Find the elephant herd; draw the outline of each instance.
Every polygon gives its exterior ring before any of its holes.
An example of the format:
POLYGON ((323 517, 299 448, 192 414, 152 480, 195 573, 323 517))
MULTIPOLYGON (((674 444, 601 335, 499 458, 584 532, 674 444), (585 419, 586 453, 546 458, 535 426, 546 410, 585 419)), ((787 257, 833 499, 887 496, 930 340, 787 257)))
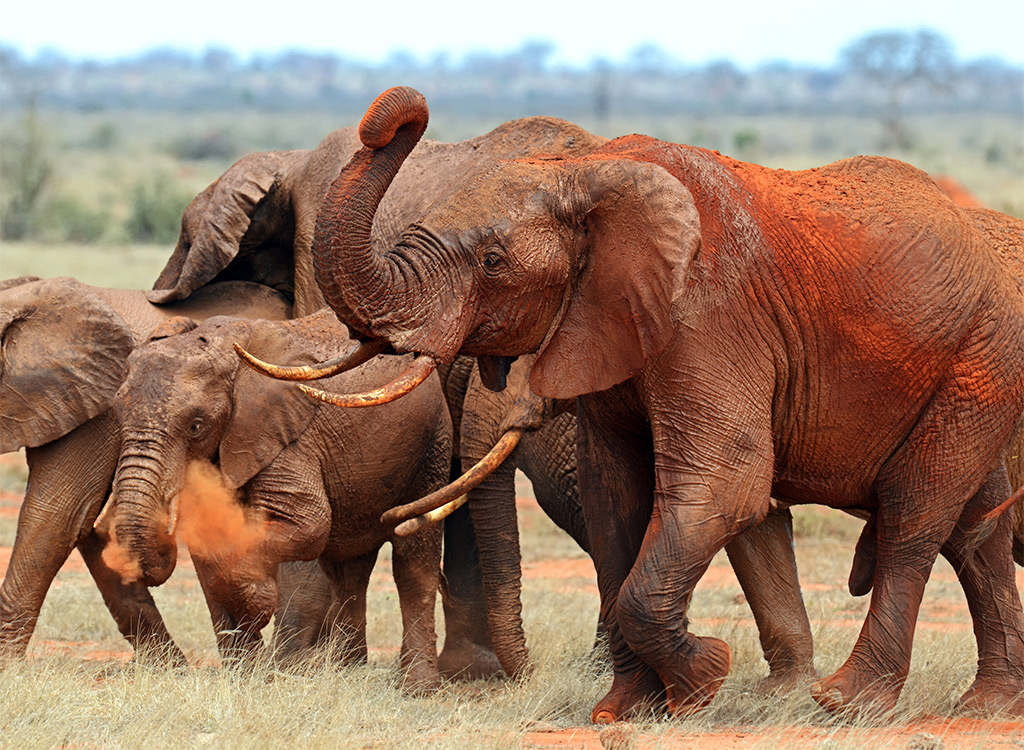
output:
POLYGON ((76 546, 137 658, 184 664, 148 591, 171 576, 180 542, 188 545, 226 662, 245 663, 263 651, 262 629, 276 617, 272 653, 281 664, 301 663, 318 644, 331 643, 340 664, 366 658, 366 590, 379 548, 390 541, 403 626, 400 666, 404 689, 425 694, 448 679, 527 674, 529 665, 520 611, 520 560, 513 477, 517 466, 529 476, 542 509, 594 559, 614 680, 591 717, 602 724, 657 710, 683 716, 710 703, 730 668, 728 644, 689 632, 687 614, 693 588, 718 550, 725 548, 755 617, 769 671, 764 690, 789 689, 815 676, 810 628, 797 579, 789 505, 818 502, 867 520, 853 557, 850 592, 872 596, 862 632, 846 664, 810 686, 816 702, 832 712, 889 712, 907 677, 917 612, 931 567, 940 552, 953 564, 967 597, 978 643, 977 677, 961 701, 966 708, 1024 713, 1024 622, 1013 562, 1024 565, 1024 222, 992 210, 956 206, 926 174, 895 160, 861 156, 806 171, 770 170, 697 148, 632 135, 609 141, 552 117, 523 118, 460 144, 421 141, 429 117, 422 94, 397 87, 378 96, 358 127, 333 131, 316 149, 255 154, 238 161, 185 209, 178 243, 151 291, 111 290, 62 279, 12 279, 0 285, 0 451, 26 449, 29 480, 0 602, 0 660, 24 657, 49 584, 76 546), (443 589, 445 648, 437 654, 433 603, 443 589))

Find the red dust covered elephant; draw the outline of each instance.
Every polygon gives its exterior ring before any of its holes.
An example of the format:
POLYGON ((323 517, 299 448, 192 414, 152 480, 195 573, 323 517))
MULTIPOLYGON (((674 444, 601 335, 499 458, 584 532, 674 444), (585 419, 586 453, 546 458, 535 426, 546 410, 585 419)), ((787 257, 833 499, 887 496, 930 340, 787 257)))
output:
POLYGON ((710 702, 729 669, 730 651, 723 641, 690 633, 686 613, 694 586, 719 548, 767 515, 770 498, 869 512, 877 519, 877 550, 870 610, 847 663, 812 687, 815 699, 830 711, 892 709, 908 674, 915 622, 925 583, 939 552, 956 568, 974 619, 979 651, 977 677, 961 701, 969 707, 1023 707, 1024 623, 1010 550, 1010 517, 997 515, 1011 493, 1003 458, 1024 410, 1024 301, 982 231, 921 172, 896 160, 860 157, 805 171, 770 170, 700 149, 634 136, 616 139, 586 157, 506 161, 433 206, 393 247, 374 247, 369 234, 376 204, 427 124, 424 98, 410 89, 392 89, 374 103, 360 127, 364 147, 333 183, 317 222, 313 245, 318 284, 337 315, 361 334, 421 355, 404 385, 459 354, 478 356, 496 384, 511 358, 537 351, 529 382, 535 394, 577 399, 580 492, 615 662, 613 685, 592 712, 595 722, 623 718, 664 695, 677 715, 710 702), (984 519, 996 527, 985 539, 970 535, 984 519))

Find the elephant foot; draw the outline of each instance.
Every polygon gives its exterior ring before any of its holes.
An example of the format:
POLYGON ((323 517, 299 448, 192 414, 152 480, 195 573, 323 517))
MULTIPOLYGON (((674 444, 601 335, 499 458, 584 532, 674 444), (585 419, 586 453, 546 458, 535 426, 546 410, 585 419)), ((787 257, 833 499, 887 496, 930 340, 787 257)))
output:
POLYGON ((432 694, 438 691, 443 683, 435 663, 422 660, 411 665, 403 670, 401 685, 402 692, 411 696, 424 696, 432 694))
POLYGON ((731 664, 731 651, 727 643, 717 638, 688 635, 687 641, 691 648, 675 665, 660 664, 658 673, 666 686, 669 712, 676 717, 686 716, 707 706, 717 693, 729 671, 731 664))
POLYGON ((438 661, 439 672, 447 679, 465 680, 487 679, 504 673, 494 650, 463 638, 446 638, 445 644, 438 661))
POLYGON ((847 663, 832 675, 816 682, 810 686, 811 697, 825 710, 834 714, 840 714, 854 718, 888 718, 894 710, 902 687, 902 681, 897 681, 893 676, 883 677, 856 669, 847 663))
POLYGON ((626 674, 616 673, 610 690, 598 703, 592 711, 591 722, 595 724, 610 724, 614 722, 626 720, 648 713, 664 704, 665 698, 664 684, 654 671, 643 664, 637 672, 626 674))
POLYGON ((819 675, 812 665, 798 665, 784 668, 772 669, 769 675, 761 680, 754 689, 757 694, 767 696, 784 695, 804 687, 813 680, 817 679, 819 675))
POLYGON ((965 711, 989 714, 1005 714, 1024 719, 1024 680, 1018 679, 997 680, 977 678, 971 686, 958 701, 960 708, 965 711))

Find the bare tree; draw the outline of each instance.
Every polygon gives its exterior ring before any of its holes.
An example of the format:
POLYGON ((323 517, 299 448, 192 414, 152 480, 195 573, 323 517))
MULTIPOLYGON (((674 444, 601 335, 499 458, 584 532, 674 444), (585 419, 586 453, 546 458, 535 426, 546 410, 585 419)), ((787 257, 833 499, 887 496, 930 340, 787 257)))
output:
POLYGON ((840 55, 840 65, 851 73, 858 75, 879 89, 882 97, 881 115, 885 136, 883 145, 909 148, 911 141, 904 122, 904 101, 915 89, 926 88, 936 94, 950 91, 955 69, 955 58, 950 40, 932 30, 921 29, 916 31, 883 31, 870 33, 854 41, 844 48, 840 55))

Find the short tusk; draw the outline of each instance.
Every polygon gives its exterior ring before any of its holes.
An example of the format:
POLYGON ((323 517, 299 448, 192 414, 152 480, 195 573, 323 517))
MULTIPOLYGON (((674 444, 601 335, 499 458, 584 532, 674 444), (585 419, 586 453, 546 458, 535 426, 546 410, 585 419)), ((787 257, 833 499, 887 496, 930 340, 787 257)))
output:
POLYGON ((424 514, 403 522, 396 527, 395 532, 398 536, 406 537, 413 534, 425 527, 442 520, 464 505, 468 500, 468 493, 459 496, 442 506, 424 514))
MULTIPOLYGON (((515 448, 524 432, 524 428, 513 428, 506 432, 488 454, 458 479, 446 486, 414 502, 387 510, 380 519, 386 525, 398 524, 434 511, 439 511, 449 504, 459 501, 459 497, 477 486, 501 464, 515 448)), ((441 520, 460 506, 456 505, 445 513, 430 520, 441 520)), ((411 530, 420 528, 424 523, 411 530)))
POLYGON ((259 359, 248 352, 236 342, 233 346, 236 353, 247 365, 257 371, 276 379, 291 381, 309 381, 330 377, 357 367, 385 350, 390 345, 385 341, 372 340, 360 343, 357 347, 337 357, 312 365, 287 367, 270 364, 259 359))
POLYGON ((111 501, 114 493, 110 493, 107 497, 102 508, 93 525, 93 529, 98 531, 99 530, 109 514, 113 504, 111 501))
POLYGON ((384 404, 404 396, 425 380, 437 368, 437 362, 429 355, 419 355, 414 361, 401 375, 390 383, 377 389, 365 393, 337 394, 316 389, 303 385, 297 386, 310 397, 338 406, 347 407, 360 407, 384 404))
POLYGON ((179 494, 175 494, 171 501, 169 522, 166 532, 168 536, 173 536, 175 532, 179 514, 179 494))

